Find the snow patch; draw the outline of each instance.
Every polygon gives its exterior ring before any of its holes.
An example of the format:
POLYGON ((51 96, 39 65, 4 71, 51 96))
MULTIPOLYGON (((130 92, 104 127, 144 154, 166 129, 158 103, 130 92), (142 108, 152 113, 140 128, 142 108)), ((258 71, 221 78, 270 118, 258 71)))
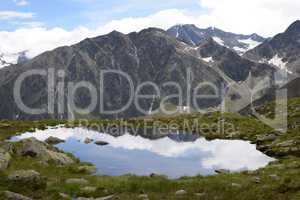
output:
POLYGON ((242 40, 238 40, 239 42, 247 45, 248 46, 246 50, 245 48, 244 51, 247 51, 252 49, 256 47, 262 43, 257 41, 256 41, 250 38, 248 39, 242 40))
POLYGON ((287 72, 288 73, 292 74, 292 72, 287 69, 287 62, 283 62, 283 58, 281 58, 276 54, 273 58, 268 61, 268 65, 269 64, 273 65, 277 67, 281 70, 283 70, 287 72))
POLYGON ((202 60, 204 60, 206 62, 214 62, 213 58, 211 57, 205 57, 207 58, 202 58, 202 60))
POLYGON ((243 48, 236 46, 232 48, 240 55, 244 54, 248 49, 243 48))
POLYGON ((225 43, 224 42, 221 38, 217 37, 213 37, 213 40, 219 44, 223 46, 225 46, 225 43))

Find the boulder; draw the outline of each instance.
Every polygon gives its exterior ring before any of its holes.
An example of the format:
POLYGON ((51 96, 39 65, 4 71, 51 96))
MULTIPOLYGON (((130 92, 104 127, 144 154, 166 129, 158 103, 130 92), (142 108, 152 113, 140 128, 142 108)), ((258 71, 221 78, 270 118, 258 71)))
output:
POLYGON ((175 195, 184 195, 188 193, 184 190, 179 190, 175 192, 175 195))
POLYGON ((60 138, 50 136, 50 137, 45 140, 46 143, 51 145, 55 145, 60 143, 64 143, 65 141, 66 140, 58 139, 60 138))
POLYGON ((96 191, 98 189, 95 187, 88 186, 86 187, 81 188, 81 191, 85 193, 92 193, 96 191))
POLYGON ((234 188, 235 188, 239 189, 242 188, 242 185, 237 183, 233 183, 230 185, 234 188))
POLYGON ((21 141, 21 146, 19 152, 20 156, 28 156, 40 159, 43 161, 48 162, 53 162, 56 164, 61 165, 65 165, 72 164, 75 162, 72 158, 65 154, 60 152, 55 148, 45 143, 39 141, 34 138, 30 138, 21 141))
POLYGON ((280 177, 278 175, 274 174, 268 176, 275 181, 280 181, 280 177))
POLYGON ((62 199, 66 199, 70 200, 73 198, 69 195, 64 193, 59 193, 59 195, 62 199))
POLYGON ((195 193, 195 196, 200 197, 204 197, 208 195, 208 194, 204 192, 202 193, 195 193))
POLYGON ((141 194, 137 197, 140 199, 145 199, 143 200, 149 199, 148 195, 146 194, 141 194))
POLYGON ((89 144, 93 142, 95 140, 88 138, 87 137, 84 141, 85 144, 89 144))
POLYGON ((0 171, 3 171, 7 169, 10 161, 11 159, 11 157, 9 153, 1 153, 0 151, 0 171))
POLYGON ((32 188, 36 189, 45 188, 46 186, 46 179, 43 177, 41 177, 40 173, 37 172, 33 170, 20 170, 12 172, 8 177, 8 181, 10 182, 10 184, 28 188, 32 188))
POLYGON ((78 172, 80 173, 93 174, 97 172, 97 168, 94 166, 79 166, 77 169, 78 172))
POLYGON ((110 144, 108 142, 102 141, 96 141, 95 144, 100 146, 104 146, 110 144))
POLYGON ((261 181, 260 177, 253 177, 252 180, 253 182, 259 184, 261 181))
POLYGON ((64 182, 66 182, 66 184, 70 184, 81 185, 87 185, 88 183, 89 182, 85 179, 81 178, 70 178, 72 179, 68 179, 64 182))
POLYGON ((95 198, 91 198, 79 197, 75 200, 109 200, 114 198, 115 196, 116 195, 111 195, 110 196, 95 198))
POLYGON ((11 192, 10 191, 6 191, 2 193, 5 198, 5 199, 10 200, 32 200, 31 198, 24 196, 20 194, 11 192))
POLYGON ((259 136, 257 138, 257 142, 270 142, 276 140, 278 136, 274 134, 267 134, 269 135, 265 135, 259 136))
POLYGON ((293 140, 290 140, 283 142, 276 145, 278 147, 290 147, 294 145, 294 141, 293 140))

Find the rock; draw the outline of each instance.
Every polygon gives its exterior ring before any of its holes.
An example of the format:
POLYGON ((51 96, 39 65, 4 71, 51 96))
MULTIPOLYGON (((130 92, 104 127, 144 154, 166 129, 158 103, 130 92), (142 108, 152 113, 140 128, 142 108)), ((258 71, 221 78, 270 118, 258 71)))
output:
POLYGON ((10 161, 11 159, 11 157, 9 153, 0 153, 0 171, 3 171, 7 169, 10 161))
POLYGON ((68 199, 68 200, 72 199, 70 195, 63 193, 59 193, 59 196, 63 199, 68 199))
POLYGON ((24 196, 20 194, 11 192, 10 191, 7 191, 3 192, 3 197, 4 195, 5 199, 10 200, 32 200, 31 198, 24 196))
POLYGON ((15 185, 28 188, 35 188, 33 189, 45 188, 46 186, 46 179, 42 177, 41 177, 40 173, 37 172, 33 170, 19 170, 11 173, 8 177, 9 182, 13 185, 15 186, 15 185))
POLYGON ((184 195, 188 193, 184 190, 179 190, 175 192, 175 195, 184 195))
POLYGON ((60 165, 64 165, 73 164, 74 160, 67 155, 58 151, 57 149, 45 143, 39 141, 34 138, 30 138, 21 141, 21 147, 18 153, 22 156, 28 156, 40 159, 43 161, 48 162, 53 162, 56 164, 60 165))
POLYGON ((274 134, 267 134, 269 135, 258 136, 257 139, 258 142, 268 142, 276 140, 278 136, 274 134))
POLYGON ((70 178, 72 179, 68 179, 64 182, 66 182, 66 184, 73 184, 80 185, 84 185, 88 184, 88 181, 86 179, 80 178, 70 178))
POLYGON ((100 146, 104 146, 110 144, 108 142, 102 141, 96 141, 95 144, 100 146))
POLYGON ((88 144, 94 141, 93 139, 87 138, 84 140, 85 145, 86 144, 88 144))
POLYGON ((257 184, 261 182, 261 179, 258 177, 253 177, 252 180, 253 182, 257 183, 257 184))
POLYGON ((199 197, 203 197, 207 196, 207 193, 203 192, 204 193, 195 193, 195 196, 199 197))
POLYGON ((143 200, 148 199, 149 199, 148 195, 146 194, 142 194, 137 197, 140 199, 145 199, 143 200))
POLYGON ((79 197, 75 200, 109 200, 114 198, 115 196, 116 195, 111 195, 109 196, 97 198, 91 198, 79 197))
POLYGON ((92 174, 96 173, 97 169, 95 166, 79 166, 78 168, 78 172, 81 173, 92 174))
POLYGON ((50 136, 49 138, 45 140, 45 142, 51 145, 55 145, 60 143, 64 143, 66 141, 55 137, 50 136))
POLYGON ((287 141, 280 143, 275 146, 279 147, 289 147, 294 145, 294 141, 292 140, 288 140, 290 141, 287 141))
POLYGON ((109 196, 97 198, 94 200, 109 200, 114 198, 115 196, 116 195, 111 195, 109 196))
POLYGON ((237 183, 232 183, 231 186, 235 188, 242 188, 242 185, 237 183))
POLYGON ((230 170, 223 169, 219 169, 214 171, 219 174, 223 174, 230 173, 230 170))
POLYGON ((96 187, 92 187, 89 186, 81 188, 81 191, 87 193, 92 193, 96 191, 98 189, 96 187))
POLYGON ((273 179, 275 181, 280 181, 280 177, 278 175, 274 174, 268 176, 273 179))

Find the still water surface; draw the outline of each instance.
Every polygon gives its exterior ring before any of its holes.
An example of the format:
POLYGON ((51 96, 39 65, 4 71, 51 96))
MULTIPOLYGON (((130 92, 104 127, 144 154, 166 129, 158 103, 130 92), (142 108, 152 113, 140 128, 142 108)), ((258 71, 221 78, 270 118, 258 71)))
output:
POLYGON ((56 128, 50 128, 46 130, 38 130, 34 132, 28 132, 14 138, 12 140, 19 140, 31 137, 34 137, 39 140, 43 141, 52 136, 65 140, 67 142, 56 145, 61 150, 72 153, 82 161, 93 163, 98 169, 97 173, 103 175, 117 176, 126 174, 145 175, 149 175, 152 173, 165 175, 171 178, 178 178, 183 176, 208 175, 214 174, 215 169, 227 169, 232 171, 255 170, 265 166, 274 159, 271 158, 256 150, 256 146, 246 141, 234 140, 218 140, 208 141, 203 138, 193 139, 190 141, 182 140, 176 134, 172 134, 163 138, 153 140, 128 134, 116 137, 107 134, 81 128, 68 128, 58 127, 56 128), (84 142, 87 137, 96 141, 104 141, 109 143, 109 145, 103 146, 99 146, 93 143, 85 144, 84 142))

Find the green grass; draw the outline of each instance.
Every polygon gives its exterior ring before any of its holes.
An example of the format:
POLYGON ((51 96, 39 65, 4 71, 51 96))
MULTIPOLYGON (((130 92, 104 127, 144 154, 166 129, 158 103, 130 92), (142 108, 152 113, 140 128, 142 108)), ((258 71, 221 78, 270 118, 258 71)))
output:
MULTIPOLYGON (((170 180, 162 176, 146 177, 141 177, 130 175, 117 177, 101 176, 92 176, 78 172, 77 167, 86 164, 78 162, 69 166, 43 165, 36 159, 20 157, 15 154, 7 171, 0 173, 0 191, 8 190, 20 193, 31 197, 35 199, 52 200, 60 199, 59 193, 64 193, 72 196, 95 197, 99 197, 114 194, 121 200, 136 200, 140 194, 146 193, 151 200, 172 199, 177 199, 240 200, 295 200, 300 199, 300 153, 288 153, 281 156, 276 156, 278 163, 274 163, 264 168, 254 172, 242 173, 225 174, 210 176, 185 177, 177 180, 170 180), (11 172, 20 169, 33 169, 41 173, 41 175, 47 178, 47 188, 39 190, 32 190, 27 187, 17 187, 7 184, 7 175, 11 172), (88 194, 81 191, 82 186, 65 184, 65 180, 69 178, 83 178, 89 181, 88 186, 92 186, 98 188, 95 192, 88 194), (176 196, 175 192, 182 189, 187 190, 187 195, 180 196, 176 196), (280 180, 274 180, 269 176, 273 174, 279 175, 280 180), (200 197, 195 195, 195 193, 204 193, 207 195, 200 197), (233 187, 232 183, 240 184, 242 187, 233 187), (260 178, 260 183, 255 183, 254 178, 260 178)), ((136 127, 154 127, 160 124, 175 125, 182 130, 192 131, 196 134, 200 134, 209 139, 242 139, 249 140, 255 143, 257 136, 271 133, 273 130, 256 119, 250 116, 243 116, 236 114, 229 114, 214 113, 202 115, 203 114, 179 115, 171 117, 161 116, 156 116, 150 119, 145 120, 140 118, 123 121, 97 120, 89 120, 89 125, 84 126, 91 128, 97 126, 107 126, 113 122, 121 126, 136 127), (225 125, 225 131, 220 131, 214 125, 219 123, 221 120, 225 125), (207 125, 211 128, 202 128, 203 124, 207 125)), ((295 126, 300 120, 300 99, 290 99, 288 108, 289 114, 288 119, 289 129, 287 133, 280 136, 274 141, 266 142, 257 146, 266 146, 264 152, 277 151, 282 151, 275 145, 281 142, 290 140, 299 141, 299 143, 294 144, 293 148, 300 148, 300 143, 299 127, 295 126)), ((79 120, 70 124, 65 121, 46 120, 44 121, 27 122, 15 121, 0 121, 0 142, 14 135, 29 131, 33 131, 37 128, 44 129, 48 126, 54 126, 65 123, 67 127, 79 126, 79 120)), ((270 103, 257 109, 258 111, 271 117, 274 109, 274 103, 270 103)))

